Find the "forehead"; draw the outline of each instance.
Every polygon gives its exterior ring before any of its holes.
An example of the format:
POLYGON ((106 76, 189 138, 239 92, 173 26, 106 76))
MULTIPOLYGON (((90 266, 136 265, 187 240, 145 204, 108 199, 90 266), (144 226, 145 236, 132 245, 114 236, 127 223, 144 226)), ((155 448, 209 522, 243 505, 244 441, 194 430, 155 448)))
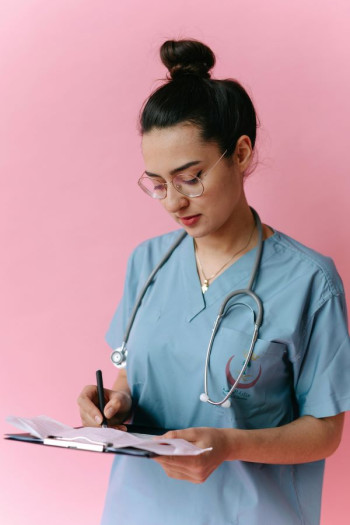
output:
POLYGON ((200 135, 200 130, 195 125, 182 123, 177 125, 166 128, 154 128, 142 136, 142 152, 147 170, 159 173, 170 171, 181 165, 194 160, 207 160, 210 156, 212 150, 217 155, 218 147, 216 144, 203 142, 200 135))

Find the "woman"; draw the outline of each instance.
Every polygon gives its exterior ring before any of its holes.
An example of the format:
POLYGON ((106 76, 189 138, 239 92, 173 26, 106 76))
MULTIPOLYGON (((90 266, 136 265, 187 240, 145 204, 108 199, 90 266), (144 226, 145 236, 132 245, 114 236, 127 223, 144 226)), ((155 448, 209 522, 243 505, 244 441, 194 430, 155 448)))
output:
MULTIPOLYGON (((291 525, 319 523, 320 505, 324 459, 335 451, 340 442, 345 411, 350 408, 350 351, 343 286, 332 262, 266 225, 262 225, 263 249, 257 276, 252 275, 259 243, 259 218, 248 205, 244 190, 244 180, 252 162, 256 133, 256 115, 250 98, 238 82, 231 80, 211 80, 209 73, 216 60, 209 47, 195 41, 167 41, 161 48, 161 57, 172 78, 151 95, 141 113, 142 147, 146 170, 139 182, 140 187, 159 202, 187 234, 152 281, 139 309, 129 338, 127 369, 121 370, 112 390, 107 390, 105 414, 111 425, 121 424, 132 416, 134 423, 171 429, 165 436, 187 439, 202 448, 213 447, 211 451, 196 457, 159 457, 150 461, 116 456, 111 476, 102 523, 136 525, 197 524, 291 525), (207 348, 216 316, 225 297, 234 290, 245 288, 252 278, 254 291, 263 303, 264 312, 253 354, 249 355, 251 336, 257 314, 257 302, 251 295, 239 295, 231 299, 214 341, 207 374, 207 388, 203 395, 203 374, 207 348), (224 404, 207 403, 208 397, 216 403, 228 398, 224 404)), ((107 340, 112 348, 119 346, 137 296, 148 276, 180 234, 176 231, 144 242, 133 252, 128 265, 124 295, 108 331, 107 340)), ((78 397, 83 425, 101 424, 101 414, 97 408, 96 387, 88 386, 78 397)))

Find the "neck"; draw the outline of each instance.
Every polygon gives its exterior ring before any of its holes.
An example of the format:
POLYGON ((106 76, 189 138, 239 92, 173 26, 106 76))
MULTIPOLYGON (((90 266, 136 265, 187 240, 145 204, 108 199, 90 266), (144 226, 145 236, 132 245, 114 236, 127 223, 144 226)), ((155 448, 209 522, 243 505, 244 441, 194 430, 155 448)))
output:
MULTIPOLYGON (((231 219, 229 223, 225 225, 217 231, 206 236, 195 239, 195 244, 199 255, 204 258, 210 258, 214 255, 216 260, 221 257, 225 257, 230 255, 244 245, 244 241, 248 241, 250 235, 255 224, 255 219, 247 203, 242 210, 238 211, 231 219)), ((247 250, 251 249, 255 245, 257 236, 254 231, 247 250)))
POLYGON ((205 293, 212 281, 217 277, 244 254, 255 246, 258 236, 254 217, 249 207, 247 206, 247 213, 238 220, 234 221, 235 228, 230 228, 229 233, 221 231, 217 232, 213 235, 198 239, 195 239, 195 246, 198 272, 202 285, 202 291, 205 293), (232 236, 229 239, 228 235, 232 236))

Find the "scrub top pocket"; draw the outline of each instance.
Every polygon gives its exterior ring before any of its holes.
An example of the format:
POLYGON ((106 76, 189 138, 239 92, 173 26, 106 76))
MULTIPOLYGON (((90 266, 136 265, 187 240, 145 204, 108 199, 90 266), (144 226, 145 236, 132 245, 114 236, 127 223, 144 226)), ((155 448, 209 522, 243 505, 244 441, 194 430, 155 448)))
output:
MULTIPOLYGON (((290 395, 291 381, 287 356, 287 348, 284 344, 257 339, 251 359, 235 390, 231 396, 231 407, 227 409, 232 426, 242 428, 262 428, 275 426, 287 416, 286 411, 290 401, 290 395)), ((215 401, 223 399, 237 379, 241 371, 249 350, 252 334, 238 331, 226 326, 219 329, 210 359, 210 365, 208 373, 208 389, 210 397, 215 401)))

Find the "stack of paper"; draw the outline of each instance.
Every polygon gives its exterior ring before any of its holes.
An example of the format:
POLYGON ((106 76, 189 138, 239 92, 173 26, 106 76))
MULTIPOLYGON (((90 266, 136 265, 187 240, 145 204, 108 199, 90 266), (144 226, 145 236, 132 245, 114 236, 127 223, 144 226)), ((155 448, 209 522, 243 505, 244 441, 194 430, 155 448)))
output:
POLYGON ((54 439, 58 445, 59 440, 70 441, 77 443, 93 444, 116 449, 128 447, 145 450, 158 455, 198 455, 211 449, 201 449, 183 439, 164 439, 160 438, 154 439, 150 436, 130 433, 111 428, 89 427, 74 428, 43 415, 31 418, 8 416, 7 421, 17 428, 29 433, 34 436, 43 440, 45 444, 54 444, 48 440, 54 439))

